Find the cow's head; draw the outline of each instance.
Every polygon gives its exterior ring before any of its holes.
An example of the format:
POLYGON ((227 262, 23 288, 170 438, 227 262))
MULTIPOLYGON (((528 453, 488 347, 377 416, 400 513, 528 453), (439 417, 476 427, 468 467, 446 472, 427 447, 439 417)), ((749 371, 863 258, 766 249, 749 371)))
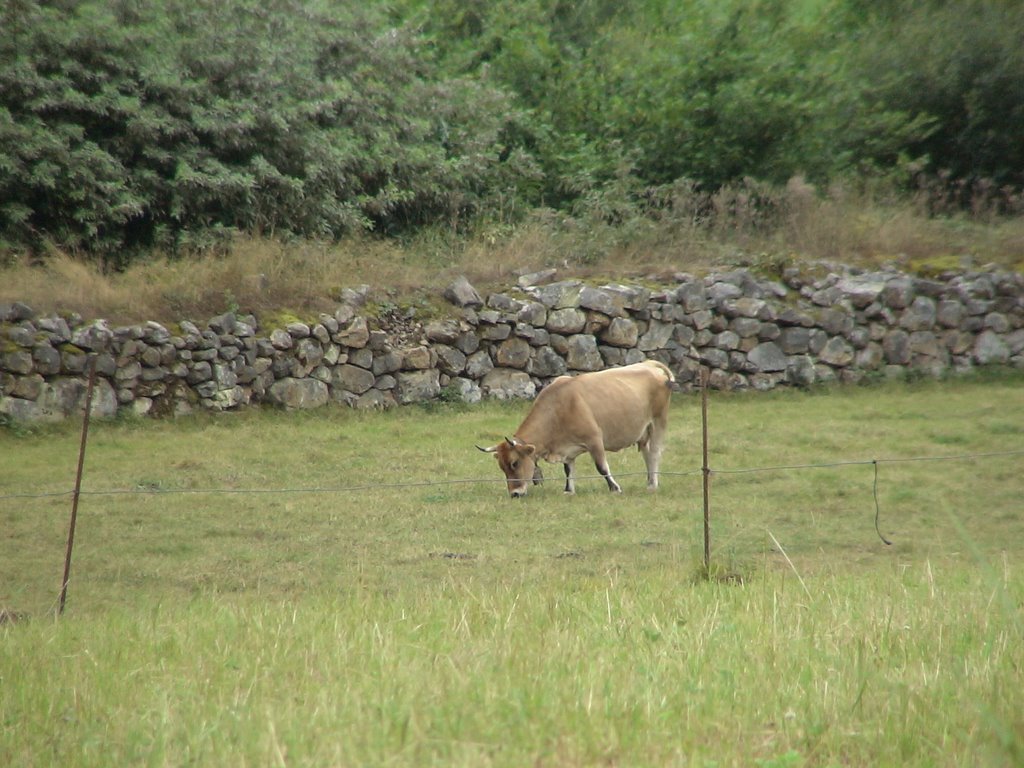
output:
POLYGON ((526 495, 531 479, 535 484, 541 482, 542 476, 536 463, 536 449, 534 445, 525 443, 515 438, 505 438, 505 440, 490 448, 476 447, 481 451, 495 454, 499 466, 505 475, 509 492, 512 498, 518 498, 526 495))

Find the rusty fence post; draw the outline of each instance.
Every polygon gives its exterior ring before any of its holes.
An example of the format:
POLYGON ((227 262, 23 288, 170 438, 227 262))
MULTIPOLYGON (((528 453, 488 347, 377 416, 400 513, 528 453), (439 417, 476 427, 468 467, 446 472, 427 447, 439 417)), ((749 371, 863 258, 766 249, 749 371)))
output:
POLYGON ((80 496, 85 454, 91 411, 91 405, 95 381, 96 355, 89 358, 88 371, 88 377, 83 424, 72 505, 63 576, 59 604, 59 615, 63 615, 66 601, 75 533, 79 500, 80 496))

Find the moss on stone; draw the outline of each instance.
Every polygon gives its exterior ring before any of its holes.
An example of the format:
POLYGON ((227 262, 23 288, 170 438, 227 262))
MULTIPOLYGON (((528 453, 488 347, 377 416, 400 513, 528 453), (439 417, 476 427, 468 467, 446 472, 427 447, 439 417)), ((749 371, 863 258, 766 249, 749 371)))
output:
POLYGON ((285 329, 289 324, 296 323, 315 324, 316 320, 308 318, 304 319, 288 310, 277 310, 265 314, 259 318, 261 328, 271 331, 277 329, 285 329))
POLYGON ((947 273, 963 271, 964 265, 962 256, 950 254, 933 256, 917 259, 911 259, 907 265, 910 273, 926 278, 936 278, 947 273))

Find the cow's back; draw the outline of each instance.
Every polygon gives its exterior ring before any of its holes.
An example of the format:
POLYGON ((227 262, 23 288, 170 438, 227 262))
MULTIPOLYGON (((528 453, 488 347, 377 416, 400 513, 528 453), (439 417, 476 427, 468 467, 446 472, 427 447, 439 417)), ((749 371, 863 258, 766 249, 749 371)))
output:
POLYGON ((638 442, 655 419, 665 419, 670 401, 672 376, 667 367, 653 361, 599 372, 589 379, 580 379, 579 395, 586 403, 603 433, 605 447, 611 451, 621 450, 638 442))
POLYGON ((670 385, 674 378, 667 366, 651 360, 643 363, 570 377, 559 377, 541 392, 521 430, 531 439, 544 444, 557 454, 563 453, 569 445, 579 446, 580 442, 591 437, 595 428, 600 431, 605 448, 616 451, 637 443, 644 436, 651 422, 665 420, 671 395, 670 385))

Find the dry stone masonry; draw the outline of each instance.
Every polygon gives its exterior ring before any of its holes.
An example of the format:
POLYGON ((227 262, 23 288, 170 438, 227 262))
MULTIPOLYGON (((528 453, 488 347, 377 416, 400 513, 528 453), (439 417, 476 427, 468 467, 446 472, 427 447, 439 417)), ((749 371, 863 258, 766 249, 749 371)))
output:
POLYGON ((347 291, 335 314, 265 330, 252 315, 223 314, 201 325, 186 320, 171 329, 155 322, 112 328, 104 319, 87 322, 77 315, 41 317, 25 304, 0 305, 0 415, 13 420, 56 420, 83 411, 89 362, 95 366, 94 415, 178 416, 199 409, 220 411, 267 403, 295 410, 338 403, 357 408, 383 408, 435 399, 532 398, 551 378, 654 358, 669 364, 684 387, 694 385, 706 367, 712 388, 768 390, 781 385, 806 386, 821 382, 855 382, 867 376, 938 375, 992 365, 1024 367, 1024 274, 995 271, 949 273, 931 280, 891 271, 826 270, 787 268, 781 280, 764 280, 745 268, 698 277, 681 274, 669 285, 596 284, 560 279, 554 269, 522 276, 509 291, 482 296, 462 277, 445 290, 451 316, 420 321, 412 310, 373 315, 366 310, 367 287, 347 291))

